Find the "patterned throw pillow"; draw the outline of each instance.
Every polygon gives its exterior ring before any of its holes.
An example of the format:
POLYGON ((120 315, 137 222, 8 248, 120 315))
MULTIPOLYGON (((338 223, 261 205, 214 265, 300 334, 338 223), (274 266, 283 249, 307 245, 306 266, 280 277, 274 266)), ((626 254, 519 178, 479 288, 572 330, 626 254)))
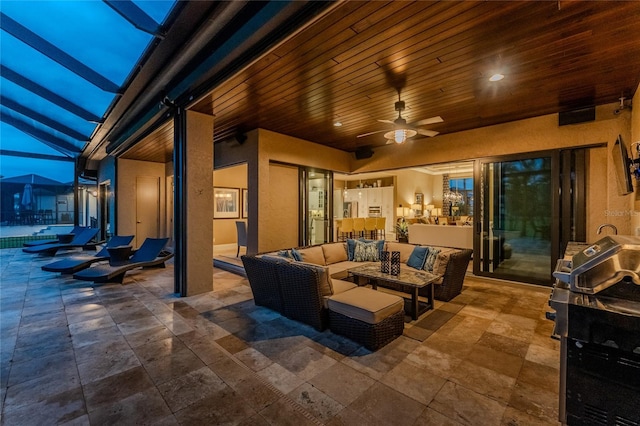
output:
POLYGON ((434 266, 435 263, 439 253, 441 252, 441 249, 436 248, 432 247, 428 247, 428 252, 425 261, 423 269, 429 272, 433 272, 434 266))
POLYGON ((356 262, 365 262, 370 261, 374 262, 379 261, 379 253, 378 244, 375 242, 369 243, 365 243, 361 241, 356 241, 353 260, 356 262))
POLYGON ((379 259, 382 255, 383 250, 384 252, 385 240, 371 240, 363 238, 361 238, 358 240, 367 243, 376 243, 378 248, 378 253, 379 259))

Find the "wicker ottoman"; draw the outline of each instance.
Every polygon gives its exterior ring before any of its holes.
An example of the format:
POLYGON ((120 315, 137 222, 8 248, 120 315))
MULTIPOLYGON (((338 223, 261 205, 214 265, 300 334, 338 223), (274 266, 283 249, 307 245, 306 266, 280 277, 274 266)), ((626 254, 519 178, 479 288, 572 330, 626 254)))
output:
POLYGON ((402 298, 397 296, 362 287, 358 287, 332 296, 328 299, 329 317, 329 327, 331 331, 349 338, 373 351, 382 347, 402 334, 404 327, 404 303, 402 298))

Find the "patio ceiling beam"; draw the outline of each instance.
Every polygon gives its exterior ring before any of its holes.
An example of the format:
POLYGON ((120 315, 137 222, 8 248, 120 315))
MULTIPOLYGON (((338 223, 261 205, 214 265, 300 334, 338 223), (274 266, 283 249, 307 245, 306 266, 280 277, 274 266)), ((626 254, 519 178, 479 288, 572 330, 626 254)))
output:
POLYGON ((164 36, 160 30, 160 24, 158 23, 130 0, 103 0, 107 5, 129 22, 136 28, 147 33, 159 38, 163 38, 164 36))
POLYGON ((0 115, 0 120, 33 137, 37 139, 46 145, 68 156, 77 157, 81 150, 70 143, 62 139, 48 133, 30 124, 15 118, 7 114, 0 115))
POLYGON ((19 157, 36 159, 51 160, 56 161, 71 162, 75 162, 74 158, 66 156, 59 156, 47 154, 43 154, 26 152, 9 150, 0 149, 0 156, 6 156, 19 157))
POLYGON ((98 116, 70 101, 40 85, 25 77, 4 65, 0 65, 0 75, 16 84, 48 101, 89 122, 97 123, 101 123, 102 119, 98 116))
POLYGON ((38 112, 0 94, 0 104, 8 108, 34 120, 42 124, 66 135, 76 140, 83 142, 88 142, 90 135, 85 135, 48 117, 38 112))
POLYGON ((0 13, 0 27, 8 33, 12 35, 24 43, 30 46, 44 55, 63 66, 92 84, 110 93, 118 93, 119 86, 68 54, 1 12, 0 13))

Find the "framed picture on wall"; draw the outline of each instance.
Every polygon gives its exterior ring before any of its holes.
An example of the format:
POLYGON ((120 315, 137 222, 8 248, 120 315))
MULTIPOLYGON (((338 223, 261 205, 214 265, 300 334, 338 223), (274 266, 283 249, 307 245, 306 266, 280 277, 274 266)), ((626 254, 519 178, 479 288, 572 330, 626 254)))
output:
POLYGON ((418 204, 423 205, 424 203, 424 197, 422 193, 415 193, 415 204, 418 204))
POLYGON ((240 188, 234 188, 214 187, 214 219, 231 218, 240 218, 240 188))
POLYGON ((248 189, 244 188, 242 190, 242 218, 248 218, 248 189))

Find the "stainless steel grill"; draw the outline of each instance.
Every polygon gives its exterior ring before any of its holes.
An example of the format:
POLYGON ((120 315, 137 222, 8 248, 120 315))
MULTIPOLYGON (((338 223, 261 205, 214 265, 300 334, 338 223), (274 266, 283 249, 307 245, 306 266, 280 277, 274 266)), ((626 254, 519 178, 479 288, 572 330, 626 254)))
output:
POLYGON ((555 321, 554 335, 561 340, 559 420, 566 424, 583 424, 604 425, 611 424, 640 425, 640 411, 637 407, 640 400, 640 238, 628 236, 608 236, 592 244, 572 243, 567 249, 568 256, 558 261, 554 275, 556 281, 550 296, 549 304, 556 312, 549 312, 546 317, 555 321))
POLYGON ((571 291, 589 294, 595 294, 618 283, 625 278, 630 278, 635 284, 640 285, 640 238, 628 236, 608 236, 576 253, 570 262, 560 258, 553 276, 570 285, 571 291))

